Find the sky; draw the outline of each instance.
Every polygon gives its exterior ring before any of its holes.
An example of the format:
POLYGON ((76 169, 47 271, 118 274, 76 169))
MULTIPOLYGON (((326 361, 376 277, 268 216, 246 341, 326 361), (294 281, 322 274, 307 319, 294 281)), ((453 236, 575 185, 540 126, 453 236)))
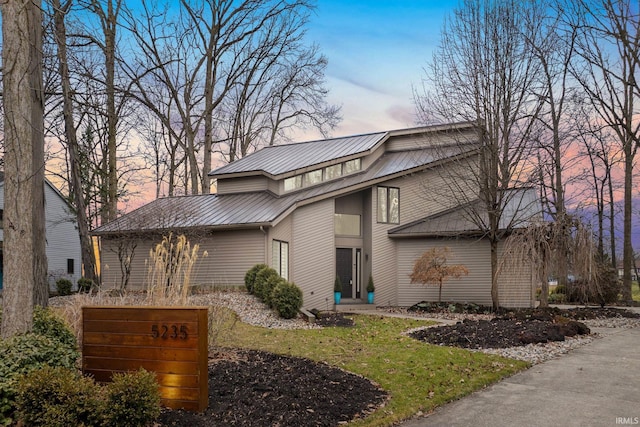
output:
POLYGON ((325 75, 330 92, 328 102, 342 106, 342 121, 333 132, 332 136, 340 136, 404 128, 415 126, 415 112, 411 87, 420 86, 424 68, 439 42, 439 35, 445 18, 458 4, 458 0, 386 0, 318 0, 317 9, 311 17, 308 29, 308 40, 318 44, 329 61, 325 75))

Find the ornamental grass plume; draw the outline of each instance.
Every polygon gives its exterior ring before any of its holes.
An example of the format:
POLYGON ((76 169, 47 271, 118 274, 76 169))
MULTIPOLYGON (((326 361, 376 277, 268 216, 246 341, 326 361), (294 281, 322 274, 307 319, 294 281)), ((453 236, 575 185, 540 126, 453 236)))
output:
MULTIPOLYGON (((151 303, 157 305, 186 305, 189 294, 191 279, 195 264, 199 258, 199 244, 191 245, 184 234, 174 237, 172 232, 168 236, 164 236, 162 242, 158 244, 150 252, 148 260, 146 261, 148 269, 147 276, 147 300, 151 303)), ((205 250, 201 256, 205 257, 209 254, 205 250)))

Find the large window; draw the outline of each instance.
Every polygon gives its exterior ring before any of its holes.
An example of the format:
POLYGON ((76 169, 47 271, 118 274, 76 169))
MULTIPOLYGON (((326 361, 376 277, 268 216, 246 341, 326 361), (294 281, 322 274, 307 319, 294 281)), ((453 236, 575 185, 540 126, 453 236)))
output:
POLYGON ((335 234, 339 236, 361 236, 361 219, 360 215, 342 214, 335 214, 335 219, 334 223, 335 229, 335 234))
POLYGON ((390 223, 399 224, 399 189, 391 187, 378 187, 378 203, 377 214, 378 222, 383 223, 390 223))
POLYGON ((286 280, 288 280, 288 265, 289 243, 287 242, 276 240, 272 240, 272 267, 278 272, 280 276, 286 280))

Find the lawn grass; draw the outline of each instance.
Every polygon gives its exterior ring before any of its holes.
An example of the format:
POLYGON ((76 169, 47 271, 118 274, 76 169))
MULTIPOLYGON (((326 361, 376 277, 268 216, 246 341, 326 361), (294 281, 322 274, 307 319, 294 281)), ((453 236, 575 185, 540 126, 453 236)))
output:
POLYGON ((637 301, 640 302, 640 286, 638 282, 633 282, 632 285, 632 297, 633 301, 637 301))
POLYGON ((461 397, 527 367, 527 363, 455 348, 429 345, 403 335, 402 331, 429 324, 425 321, 367 315, 354 315, 355 326, 351 328, 327 328, 311 330, 279 330, 256 327, 238 322, 232 332, 221 336, 217 344, 222 346, 262 350, 280 354, 302 357, 336 366, 365 377, 377 383, 390 394, 391 398, 387 404, 364 419, 351 423, 357 426, 388 426, 420 412, 427 412, 444 403, 461 397))

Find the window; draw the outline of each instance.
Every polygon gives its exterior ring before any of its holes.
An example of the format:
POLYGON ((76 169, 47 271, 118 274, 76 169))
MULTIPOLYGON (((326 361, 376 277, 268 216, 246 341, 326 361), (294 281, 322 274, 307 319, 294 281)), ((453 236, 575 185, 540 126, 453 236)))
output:
POLYGON ((342 174, 342 164, 338 164, 330 166, 329 166, 325 168, 325 180, 329 180, 340 177, 342 174))
POLYGON ((322 182, 322 169, 318 169, 310 172, 307 172, 304 176, 304 186, 308 186, 322 182))
POLYGON ((3 227, 3 211, 4 210, 0 209, 0 229, 4 228, 3 227))
POLYGON ((391 187, 378 187, 378 203, 377 214, 378 222, 383 223, 392 223, 399 224, 399 189, 391 187))
POLYGON ((297 189, 302 188, 302 175, 297 175, 290 178, 285 179, 284 182, 284 190, 287 191, 291 191, 297 189))
POLYGON ((342 214, 335 214, 334 224, 335 230, 335 235, 346 236, 361 236, 361 219, 360 215, 342 214))
POLYGON ((277 240, 272 240, 272 267, 278 272, 280 276, 286 280, 288 280, 288 258, 289 246, 288 242, 281 241, 277 240))
POLYGON ((73 275, 74 273, 74 259, 67 259, 67 274, 73 275))
POLYGON ((344 163, 344 173, 347 174, 353 173, 359 171, 361 168, 361 159, 357 159, 351 160, 344 163))

